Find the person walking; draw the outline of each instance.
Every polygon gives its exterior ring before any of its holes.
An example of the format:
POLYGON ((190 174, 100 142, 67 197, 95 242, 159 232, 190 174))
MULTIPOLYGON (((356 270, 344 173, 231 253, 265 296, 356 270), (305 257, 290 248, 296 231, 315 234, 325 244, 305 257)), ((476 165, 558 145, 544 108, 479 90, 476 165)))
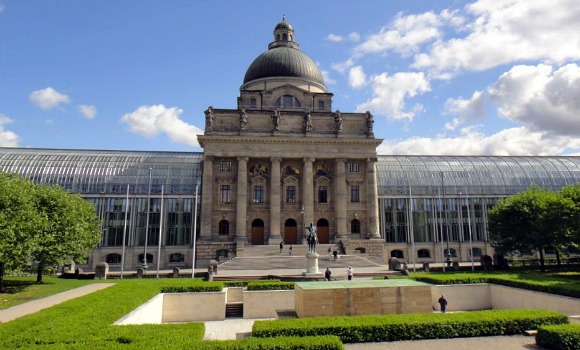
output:
POLYGON ((327 267, 326 271, 325 272, 325 277, 326 281, 330 281, 331 279, 331 270, 327 267))
POLYGON ((336 249, 333 251, 334 261, 335 261, 337 260, 338 254, 337 250, 336 249))
POLYGON ((438 299, 438 304, 439 302, 440 306, 441 313, 445 313, 446 311, 447 301, 444 296, 445 295, 440 295, 442 296, 438 299))
POLYGON ((292 253, 292 245, 290 245, 289 250, 289 254, 291 257, 292 253))
POLYGON ((351 266, 348 266, 347 271, 347 277, 349 281, 352 280, 353 276, 353 270, 351 266))
POLYGON ((283 251, 283 247, 284 245, 282 240, 279 245, 280 253, 284 252, 283 251))

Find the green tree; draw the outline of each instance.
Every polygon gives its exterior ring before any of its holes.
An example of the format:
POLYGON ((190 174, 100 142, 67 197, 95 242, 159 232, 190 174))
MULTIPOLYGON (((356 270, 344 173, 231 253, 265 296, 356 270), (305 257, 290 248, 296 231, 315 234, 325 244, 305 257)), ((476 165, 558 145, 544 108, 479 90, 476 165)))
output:
POLYGON ((30 238, 36 227, 39 221, 38 214, 34 206, 34 197, 32 184, 28 181, 18 178, 17 176, 4 173, 0 173, 0 292, 3 292, 3 278, 6 269, 13 269, 24 264, 29 256, 32 242, 30 238))
POLYGON ((491 242, 494 247, 506 252, 514 252, 529 253, 537 250, 540 255, 541 270, 545 272, 545 264, 544 249, 549 246, 560 247, 566 243, 569 230, 569 224, 574 208, 572 201, 553 192, 535 186, 527 190, 502 200, 494 208, 489 211, 488 220, 491 242))
POLYGON ((102 230, 93 205, 75 194, 71 194, 57 186, 37 185, 35 189, 36 209, 40 218, 32 238, 31 259, 37 263, 37 282, 41 283, 43 273, 46 269, 54 267, 59 263, 66 263, 72 259, 76 261, 84 262, 89 252, 96 247, 101 237, 102 230))
POLYGON ((576 184, 563 187, 558 193, 559 195, 569 199, 573 202, 574 206, 572 215, 570 219, 569 229, 569 233, 570 243, 576 247, 576 248, 580 247, 580 184, 576 184))

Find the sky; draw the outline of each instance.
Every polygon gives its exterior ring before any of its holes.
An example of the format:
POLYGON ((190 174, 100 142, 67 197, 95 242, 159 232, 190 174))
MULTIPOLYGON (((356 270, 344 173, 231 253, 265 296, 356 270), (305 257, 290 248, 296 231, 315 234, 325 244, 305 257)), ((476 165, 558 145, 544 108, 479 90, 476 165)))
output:
POLYGON ((273 39, 273 29, 283 16, 295 28, 295 41, 320 67, 328 90, 334 94, 333 108, 346 112, 372 112, 375 117, 375 136, 384 140, 377 150, 379 154, 424 155, 486 155, 515 156, 580 155, 580 0, 448 0, 388 0, 247 1, 61 0, 0 0, 0 147, 172 151, 201 151, 196 136, 204 131, 204 111, 209 106, 220 109, 235 109, 246 70, 273 39))

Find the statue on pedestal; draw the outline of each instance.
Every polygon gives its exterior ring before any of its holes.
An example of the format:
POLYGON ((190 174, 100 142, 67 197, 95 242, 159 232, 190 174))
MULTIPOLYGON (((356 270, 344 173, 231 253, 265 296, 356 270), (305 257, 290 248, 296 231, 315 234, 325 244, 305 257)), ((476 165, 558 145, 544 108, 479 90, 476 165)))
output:
POLYGON ((316 245, 318 244, 318 240, 316 232, 316 227, 315 227, 312 222, 309 226, 305 227, 309 230, 309 234, 307 238, 307 242, 309 247, 309 253, 316 253, 315 248, 316 250, 316 245))

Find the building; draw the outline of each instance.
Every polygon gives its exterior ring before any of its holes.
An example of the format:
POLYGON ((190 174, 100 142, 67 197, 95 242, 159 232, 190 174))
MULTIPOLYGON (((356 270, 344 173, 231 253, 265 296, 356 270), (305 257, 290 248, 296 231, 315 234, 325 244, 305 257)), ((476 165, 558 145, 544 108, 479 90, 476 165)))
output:
POLYGON ((163 268, 192 266, 194 248, 198 266, 212 259, 235 256, 237 251, 248 245, 303 244, 306 225, 315 224, 320 242, 340 245, 348 254, 358 252, 384 258, 397 257, 413 262, 439 262, 449 255, 460 261, 468 261, 481 255, 493 255, 487 232, 487 212, 498 200, 526 189, 533 184, 554 190, 580 181, 580 157, 377 156, 376 149, 382 141, 374 136, 372 113, 333 112, 332 98, 314 61, 300 50, 294 38, 294 29, 284 18, 274 29, 274 41, 249 66, 243 81, 235 110, 208 107, 205 113, 205 133, 197 137, 204 152, 159 152, 4 148, 0 154, 0 171, 17 173, 36 182, 57 184, 93 202, 103 223, 103 239, 90 258, 89 268, 104 260, 115 270, 119 270, 123 253, 125 258, 124 269, 136 269, 146 259, 150 266, 159 264, 163 268))

